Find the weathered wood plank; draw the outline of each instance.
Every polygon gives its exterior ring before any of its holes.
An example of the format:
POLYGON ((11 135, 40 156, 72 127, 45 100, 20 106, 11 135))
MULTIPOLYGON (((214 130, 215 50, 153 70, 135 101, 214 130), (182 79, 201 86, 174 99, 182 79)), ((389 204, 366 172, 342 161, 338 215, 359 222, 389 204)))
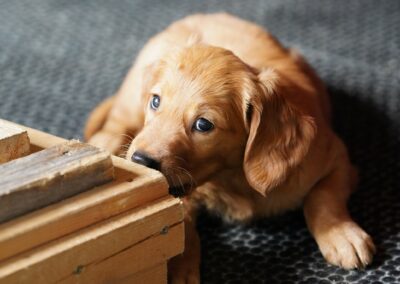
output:
POLYGON ((118 283, 121 284, 133 284, 131 283, 140 284, 149 284, 147 283, 156 284, 166 284, 167 282, 167 263, 161 263, 149 269, 147 269, 131 275, 123 279, 118 279, 118 283))
POLYGON ((95 223, 168 195, 167 183, 163 177, 154 170, 153 175, 137 176, 134 170, 129 168, 130 164, 122 165, 126 161, 118 161, 118 157, 115 164, 115 180, 111 182, 31 213, 3 224, 0 224, 0 261, 24 251, 60 237, 95 223))
MULTIPOLYGON (((115 180, 99 187, 25 215, 0 225, 0 261, 12 256, 70 233, 97 222, 168 195, 168 187, 165 178, 158 172, 130 162, 112 155, 112 159, 115 169, 115 180)), ((67 142, 65 139, 27 127, 4 121, 4 122, 28 131, 31 142, 31 150, 36 151, 59 144, 67 142)))
MULTIPOLYGON (((161 262, 165 262, 170 258, 182 252, 182 248, 184 240, 184 225, 181 223, 174 226, 164 235, 154 236, 130 247, 121 252, 102 261, 79 267, 79 273, 76 272, 68 277, 57 283, 63 284, 76 283, 120 283, 122 279, 142 271, 149 267, 152 267, 161 262)), ((145 283, 155 283, 153 282, 142 282, 145 283)))
MULTIPOLYGON (((31 152, 34 152, 42 150, 68 141, 60 137, 56 136, 25 126, 10 122, 4 121, 10 124, 25 130, 28 132, 29 137, 31 145, 31 152)), ((113 162, 116 167, 127 168, 130 172, 134 172, 138 175, 153 175, 157 172, 161 177, 161 174, 154 170, 138 164, 130 162, 121 158, 112 155, 113 162)))
POLYGON ((106 152, 92 146, 75 141, 70 141, 10 162, 0 165, 0 222, 6 221, 26 213, 61 200, 96 186, 112 180, 114 174, 112 161, 110 155, 106 152))
MULTIPOLYGON (((183 251, 183 211, 180 201, 171 197, 167 197, 162 200, 158 200, 150 204, 129 211, 61 238, 9 259, 0 263, 0 283, 28 283, 34 279, 36 283, 53 283, 58 281, 65 280, 93 264, 105 262, 104 269, 109 269, 107 260, 120 255, 119 261, 123 262, 135 255, 126 254, 130 249, 155 237, 161 239, 152 250, 151 245, 146 245, 143 251, 149 251, 151 256, 147 258, 156 260, 161 257, 157 264, 183 251)), ((143 270, 145 264, 141 258, 134 263, 120 263, 124 269, 131 264, 137 266, 136 271, 143 270)), ((130 271, 134 272, 133 267, 130 271)))
POLYGON ((0 119, 0 164, 4 163, 9 161, 29 154, 30 144, 28 136, 27 131, 20 128, 14 125, 0 119))

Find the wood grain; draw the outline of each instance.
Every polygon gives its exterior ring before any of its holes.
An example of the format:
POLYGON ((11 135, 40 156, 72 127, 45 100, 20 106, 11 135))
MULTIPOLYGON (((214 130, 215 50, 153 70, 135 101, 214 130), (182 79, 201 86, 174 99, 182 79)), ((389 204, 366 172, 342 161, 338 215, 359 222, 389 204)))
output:
MULTIPOLYGON (((122 279, 135 274, 149 267, 152 267, 161 262, 165 262, 170 258, 182 252, 182 247, 184 231, 183 222, 170 228, 169 232, 164 235, 154 236, 130 247, 125 250, 102 261, 85 266, 80 266, 80 271, 57 283, 67 284, 71 283, 120 283, 122 279)), ((139 278, 141 278, 139 273, 139 278)))
POLYGON ((70 141, 1 165, 0 166, 0 222, 6 221, 26 213, 61 200, 96 186, 112 180, 114 175, 113 164, 110 155, 106 152, 92 146, 75 141, 70 141))
POLYGON ((115 168, 115 180, 111 182, 44 208, 31 213, 6 223, 0 225, 0 260, 3 260, 11 256, 27 250, 85 227, 97 222, 111 217, 131 209, 158 199, 168 194, 167 185, 165 180, 161 175, 154 171, 153 175, 139 176, 125 165, 124 169, 121 168, 121 163, 117 162, 115 168))
MULTIPOLYGON (((76 279, 75 276, 92 275, 96 276, 94 270, 94 266, 109 272, 112 267, 121 265, 122 277, 151 266, 149 263, 157 264, 183 251, 183 211, 180 201, 171 197, 166 197, 150 204, 129 211, 61 238, 9 259, 0 263, 0 283, 29 283, 34 279, 36 283, 53 283, 59 281, 67 281, 76 279), (141 256, 135 248, 141 248, 141 256)), ((114 273, 106 273, 98 276, 107 278, 114 273)), ((85 283, 95 283, 90 281, 85 283)))
MULTIPOLYGON (((112 155, 112 160, 115 170, 115 180, 101 186, 25 215, 0 225, 0 261, 85 227, 139 206, 168 195, 168 186, 164 177, 158 172, 130 162, 112 155)), ((31 142, 31 150, 36 151, 59 144, 67 142, 67 140, 27 127, 7 122, 28 132, 31 142)))
POLYGON ((28 136, 27 131, 16 126, 12 124, 2 120, 0 120, 0 164, 4 163, 9 161, 29 154, 30 144, 28 136))
POLYGON ((130 275, 125 278, 121 279, 118 279, 118 284, 133 284, 131 283, 140 284, 166 284, 167 282, 167 263, 162 263, 155 266, 140 272, 130 275))
MULTIPOLYGON (((160 173, 117 157, 110 156, 115 169, 115 179, 110 182, 7 222, 0 225, 0 283, 46 283, 166 283, 167 275, 166 261, 183 251, 184 238, 182 205, 180 201, 168 195, 168 186, 165 179, 160 173)), ((30 139, 32 153, 67 142, 63 139, 31 128, 15 125, 27 131, 30 139)))
MULTIPOLYGON (((27 131, 28 133, 31 145, 31 152, 35 152, 63 143, 68 141, 60 137, 49 134, 42 131, 25 126, 3 120, 0 120, 8 123, 9 124, 27 131)), ((129 171, 134 172, 138 175, 153 175, 158 174, 159 176, 163 176, 160 173, 154 170, 138 164, 130 162, 124 159, 120 158, 116 156, 112 156, 113 163, 116 167, 120 167, 129 171)))

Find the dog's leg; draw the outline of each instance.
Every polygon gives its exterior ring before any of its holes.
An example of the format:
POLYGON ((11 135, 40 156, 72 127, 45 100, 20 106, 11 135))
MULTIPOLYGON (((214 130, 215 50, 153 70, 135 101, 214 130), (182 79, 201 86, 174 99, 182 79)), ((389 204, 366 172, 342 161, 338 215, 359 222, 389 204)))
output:
POLYGON ((127 137, 128 139, 128 130, 125 126, 123 122, 111 117, 108 117, 103 127, 91 137, 90 137, 87 142, 97 147, 102 148, 107 150, 111 153, 117 155, 121 155, 124 151, 124 144, 129 143, 127 137))
POLYGON ((185 250, 183 254, 175 257, 169 261, 168 266, 168 273, 169 283, 174 284, 196 284, 200 283, 200 276, 199 272, 200 266, 200 240, 196 228, 197 209, 191 205, 189 200, 185 199, 184 198, 183 202, 185 210, 185 216, 184 220, 185 228, 185 250))
POLYGON ((113 98, 109 99, 104 102, 94 110, 89 118, 85 132, 85 138, 90 144, 107 150, 114 154, 122 156, 126 151, 130 143, 136 134, 140 131, 143 126, 144 113, 141 98, 142 93, 141 88, 141 82, 135 77, 141 77, 136 73, 140 72, 138 67, 133 67, 126 77, 119 91, 115 94, 113 98))
POLYGON ((102 127, 90 137, 87 142, 97 147, 108 150, 112 154, 124 157, 132 140, 143 127, 142 116, 142 112, 141 108, 136 111, 131 110, 122 106, 114 105, 113 108, 108 115, 102 127), (135 121, 135 116, 138 119, 135 121))
POLYGON ((346 203, 354 184, 351 177, 355 178, 355 171, 348 160, 347 155, 344 155, 341 161, 333 172, 317 184, 309 193, 305 200, 304 207, 304 212, 308 227, 316 240, 321 252, 326 260, 330 263, 347 269, 362 268, 371 263, 375 249, 372 239, 360 226, 353 221, 349 214, 346 203))

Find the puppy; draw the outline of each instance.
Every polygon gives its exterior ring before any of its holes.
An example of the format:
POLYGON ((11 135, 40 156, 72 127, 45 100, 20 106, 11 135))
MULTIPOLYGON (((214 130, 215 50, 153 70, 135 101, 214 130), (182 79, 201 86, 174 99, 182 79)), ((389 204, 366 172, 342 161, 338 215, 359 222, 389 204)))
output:
POLYGON ((371 237, 352 220, 346 206, 347 200, 356 184, 357 174, 350 162, 345 145, 331 129, 328 95, 321 81, 307 63, 296 53, 281 46, 278 41, 260 27, 227 14, 192 15, 174 23, 146 44, 116 95, 102 103, 90 116, 85 133, 87 141, 115 153, 119 152, 127 134, 133 136, 125 158, 163 172, 170 185, 170 193, 176 196, 184 196, 186 244, 185 252, 170 263, 170 279, 172 283, 199 283, 200 243, 195 228, 197 210, 202 205, 231 222, 247 222, 255 218, 274 215, 302 206, 308 227, 317 242, 322 254, 329 263, 349 269, 363 267, 370 263, 375 249, 371 237))

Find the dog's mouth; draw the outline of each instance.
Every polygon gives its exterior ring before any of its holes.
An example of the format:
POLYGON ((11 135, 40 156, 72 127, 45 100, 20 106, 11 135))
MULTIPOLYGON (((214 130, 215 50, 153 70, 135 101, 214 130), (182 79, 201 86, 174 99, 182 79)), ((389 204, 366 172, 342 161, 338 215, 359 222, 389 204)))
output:
POLYGON ((173 195, 175 197, 183 197, 187 195, 192 187, 190 184, 185 184, 181 185, 170 185, 169 188, 169 194, 173 195))
POLYGON ((195 187, 196 182, 192 175, 185 169, 179 167, 179 172, 176 168, 175 170, 167 169, 165 171, 161 171, 161 172, 165 177, 166 178, 169 185, 169 194, 170 194, 175 197, 183 197, 189 194, 195 187))

